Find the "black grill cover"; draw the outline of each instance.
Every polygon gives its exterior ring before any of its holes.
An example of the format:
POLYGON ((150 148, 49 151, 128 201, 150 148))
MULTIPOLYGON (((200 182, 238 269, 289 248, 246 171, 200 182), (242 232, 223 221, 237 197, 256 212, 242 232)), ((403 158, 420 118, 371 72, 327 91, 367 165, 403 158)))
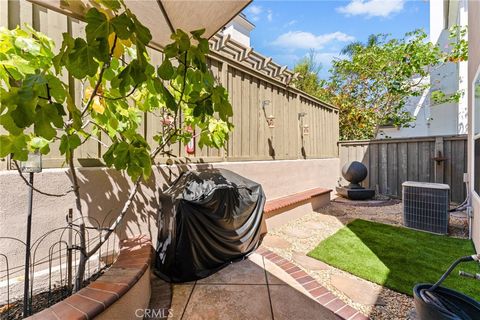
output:
POLYGON ((181 282, 197 280, 209 276, 230 263, 242 259, 257 248, 260 244, 262 235, 263 209, 265 202, 265 196, 260 184, 254 182, 225 169, 211 169, 202 171, 190 171, 182 174, 160 197, 161 204, 156 261, 156 273, 165 280, 172 282, 181 282))

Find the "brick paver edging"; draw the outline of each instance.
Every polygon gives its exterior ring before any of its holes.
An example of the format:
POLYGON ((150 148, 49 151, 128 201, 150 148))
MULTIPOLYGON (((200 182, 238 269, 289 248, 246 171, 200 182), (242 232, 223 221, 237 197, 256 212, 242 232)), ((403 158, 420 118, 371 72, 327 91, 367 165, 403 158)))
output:
POLYGON ((28 318, 32 320, 53 320, 66 319, 70 320, 83 319, 92 319, 104 311, 129 291, 146 272, 150 264, 152 258, 153 248, 148 237, 144 236, 140 236, 125 240, 120 243, 120 253, 117 260, 114 263, 104 274, 84 288, 74 294, 52 306, 28 318))
POLYGON ((304 271, 286 259, 263 247, 259 247, 255 252, 261 255, 285 271, 307 290, 314 299, 320 304, 335 313, 339 317, 345 320, 367 320, 369 318, 347 304, 337 297, 326 288, 324 287, 304 271))

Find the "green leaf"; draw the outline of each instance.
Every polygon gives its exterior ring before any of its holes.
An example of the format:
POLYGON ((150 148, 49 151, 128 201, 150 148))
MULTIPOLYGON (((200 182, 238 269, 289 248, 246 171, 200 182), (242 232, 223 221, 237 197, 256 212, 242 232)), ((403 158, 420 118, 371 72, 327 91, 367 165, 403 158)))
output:
POLYGON ((139 60, 135 59, 129 65, 131 69, 130 72, 130 76, 135 84, 139 85, 147 80, 147 76, 145 72, 145 68, 144 66, 140 64, 139 60))
POLYGON ((57 103, 47 104, 37 107, 37 111, 35 115, 34 131, 37 135, 49 140, 53 139, 56 135, 56 129, 52 126, 52 122, 57 128, 61 128, 63 125, 63 120, 62 115, 64 114, 62 105, 57 103))
POLYGON ((68 56, 70 52, 74 46, 75 45, 74 40, 70 34, 68 33, 62 33, 63 37, 62 46, 59 52, 53 59, 53 64, 56 72, 60 74, 62 67, 65 63, 68 56))
POLYGON ((174 74, 174 69, 169 59, 164 59, 164 60, 157 70, 158 76, 164 80, 171 80, 174 74))
POLYGON ((198 40, 198 39, 202 38, 201 37, 205 32, 205 28, 196 30, 190 32, 194 38, 198 40))
POLYGON ((73 129, 80 130, 80 129, 82 125, 81 117, 81 113, 79 109, 76 106, 73 100, 73 99, 69 93, 67 93, 66 101, 67 103, 67 108, 69 115, 69 117, 73 120, 72 127, 73 129))
POLYGON ((122 13, 122 14, 111 19, 111 24, 115 32, 119 38, 125 40, 130 38, 135 29, 134 23, 133 22, 126 13, 122 13))
POLYGON ((173 44, 168 44, 164 49, 165 58, 173 58, 177 56, 178 52, 178 48, 176 45, 176 43, 171 43, 173 44))
POLYGON ((160 87, 161 93, 163 97, 165 104, 166 107, 174 112, 176 112, 178 107, 175 99, 168 89, 166 89, 162 84, 160 87))
POLYGON ((97 38, 90 46, 94 55, 94 57, 98 59, 100 61, 106 63, 108 63, 110 59, 110 54, 108 40, 104 38, 97 38))
POLYGON ((77 134, 73 134, 69 135, 65 134, 63 135, 62 135, 59 149, 62 155, 66 154, 65 155, 68 160, 69 157, 71 152, 77 148, 81 145, 81 141, 79 136, 77 134))
POLYGON ((59 80, 56 76, 48 75, 47 78, 48 84, 50 91, 50 95, 58 102, 62 103, 65 101, 67 92, 68 92, 66 87, 61 80, 59 80))
POLYGON ((41 137, 33 137, 30 141, 30 147, 35 150, 36 149, 41 150, 39 151, 43 154, 48 154, 50 151, 49 145, 50 141, 41 137))
POLYGON ((2 125, 7 131, 13 135, 18 135, 22 133, 24 131, 16 125, 11 115, 12 114, 7 113, 1 116, 0 117, 0 125, 2 125))
POLYGON ((11 112, 12 119, 19 128, 25 128, 29 126, 34 122, 36 102, 37 102, 36 95, 33 89, 31 88, 22 87, 18 92, 18 97, 16 109, 11 112))
POLYGON ((74 77, 78 79, 82 79, 87 76, 93 77, 97 72, 99 65, 95 60, 94 57, 98 55, 98 51, 97 48, 88 45, 84 40, 80 38, 76 38, 74 47, 69 54, 66 62, 66 66, 68 70, 72 75, 74 77))
POLYGON ((204 39, 200 39, 198 45, 198 49, 204 54, 208 54, 210 51, 209 44, 208 40, 204 39))
POLYGON ((107 8, 112 10, 115 11, 119 10, 123 1, 115 0, 94 0, 97 2, 103 5, 107 8))
POLYGON ((112 85, 118 88, 121 94, 123 95, 126 93, 126 89, 132 85, 131 76, 130 78, 131 66, 129 65, 123 69, 113 80, 112 78, 112 85))
POLYGON ((183 31, 179 29, 177 29, 176 34, 175 32, 172 36, 172 39, 178 42, 178 47, 181 52, 187 51, 190 47, 190 39, 188 35, 183 31))
POLYGON ((102 13, 95 8, 90 8, 85 16, 87 24, 85 28, 86 34, 86 38, 88 43, 93 43, 96 39, 101 38, 108 39, 108 37, 111 32, 111 27, 110 23, 105 14, 102 13))
POLYGON ((11 141, 9 137, 10 136, 0 135, 0 158, 3 158, 7 156, 11 153, 12 147, 11 141))
POLYGON ((27 160, 28 156, 27 143, 27 138, 25 135, 21 135, 15 136, 11 135, 7 136, 3 135, 0 138, 0 158, 4 158, 10 154, 13 154, 13 159, 23 161, 27 160))
POLYGON ((149 29, 147 28, 132 14, 132 18, 134 25, 135 32, 137 40, 138 40, 145 45, 146 45, 151 41, 152 37, 149 29))

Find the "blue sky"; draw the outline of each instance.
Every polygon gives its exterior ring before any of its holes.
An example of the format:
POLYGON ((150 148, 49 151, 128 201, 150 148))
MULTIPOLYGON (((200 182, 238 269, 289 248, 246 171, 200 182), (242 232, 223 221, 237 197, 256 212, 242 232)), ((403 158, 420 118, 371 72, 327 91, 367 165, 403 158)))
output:
POLYGON ((402 37, 406 32, 421 28, 428 32, 429 26, 429 1, 421 0, 359 0, 329 1, 325 0, 309 1, 267 1, 255 0, 243 11, 256 27, 251 34, 251 46, 263 55, 270 56, 278 63, 292 68, 298 60, 307 55, 311 47, 316 53, 316 60, 323 65, 320 77, 327 77, 332 58, 339 56, 340 49, 350 42, 356 40, 365 41, 371 33, 388 33, 395 37, 402 37))

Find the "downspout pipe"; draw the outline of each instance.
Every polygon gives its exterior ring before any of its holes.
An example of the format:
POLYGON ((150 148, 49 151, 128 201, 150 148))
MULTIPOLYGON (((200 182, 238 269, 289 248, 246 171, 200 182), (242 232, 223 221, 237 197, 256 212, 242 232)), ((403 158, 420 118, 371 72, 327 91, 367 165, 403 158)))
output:
POLYGON ((466 178, 464 182, 465 184, 467 197, 466 198, 460 205, 455 208, 451 209, 450 212, 455 212, 466 211, 468 222, 468 237, 471 241, 472 237, 472 231, 473 209, 471 203, 471 193, 469 187, 469 182, 466 178))

